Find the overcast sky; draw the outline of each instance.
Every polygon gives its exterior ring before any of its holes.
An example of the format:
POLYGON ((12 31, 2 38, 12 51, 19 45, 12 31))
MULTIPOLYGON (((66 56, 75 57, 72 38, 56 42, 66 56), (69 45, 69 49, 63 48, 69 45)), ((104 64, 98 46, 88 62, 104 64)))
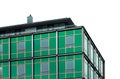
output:
POLYGON ((120 33, 120 0, 1 0, 0 3, 0 27, 12 25, 21 24, 26 23, 26 18, 30 13, 34 18, 34 22, 60 18, 69 17, 70 17, 77 26, 81 25, 85 26, 86 29, 95 43, 97 47, 100 51, 106 62, 106 79, 120 79, 120 61, 119 63, 120 57, 120 33))

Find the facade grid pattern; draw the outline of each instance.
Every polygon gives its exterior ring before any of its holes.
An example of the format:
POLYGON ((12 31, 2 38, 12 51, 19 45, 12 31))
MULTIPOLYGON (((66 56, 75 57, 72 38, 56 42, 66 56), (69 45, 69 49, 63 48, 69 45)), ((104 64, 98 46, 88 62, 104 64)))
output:
POLYGON ((71 28, 63 28, 60 30, 59 30, 48 32, 31 34, 31 33, 27 35, 16 36, 12 37, 0 38, 0 79, 79 79, 83 78, 88 79, 105 79, 104 65, 104 60, 93 42, 87 33, 84 27, 73 27, 71 28), (19 69, 22 68, 23 66, 23 69, 19 69))

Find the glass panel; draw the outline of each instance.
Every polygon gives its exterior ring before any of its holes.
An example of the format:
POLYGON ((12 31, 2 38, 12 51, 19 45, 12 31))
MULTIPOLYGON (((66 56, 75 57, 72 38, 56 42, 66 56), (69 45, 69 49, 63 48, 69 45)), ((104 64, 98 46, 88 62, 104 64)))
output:
POLYGON ((24 50, 24 42, 18 42, 18 52, 21 53, 22 52, 23 54, 24 50))
POLYGON ((54 29, 60 29, 65 28, 65 23, 60 23, 62 24, 54 24, 54 29))
POLYGON ((96 72, 94 70, 94 79, 96 79, 96 72))
POLYGON ((41 70, 42 75, 47 75, 48 73, 48 63, 42 63, 42 70, 41 68, 42 72, 41 70))
POLYGON ((93 79, 93 76, 94 72, 93 74, 93 68, 91 66, 91 78, 89 79, 93 79))
POLYGON ((87 48, 88 52, 87 50, 88 56, 90 59, 91 61, 91 44, 89 40, 88 43, 88 50, 87 48))
POLYGON ((73 72, 74 68, 73 64, 74 66, 73 61, 74 60, 67 60, 66 63, 66 71, 69 72, 73 72))
POLYGON ((98 55, 95 49, 94 50, 94 64, 97 69, 98 69, 98 55))
POLYGON ((36 32, 36 27, 32 28, 29 28, 25 29, 26 34, 27 33, 36 32))
POLYGON ((99 71, 101 74, 101 58, 99 58, 99 71))
POLYGON ((89 78, 88 77, 88 65, 86 59, 84 59, 84 75, 85 79, 89 78))
POLYGON ((96 72, 96 79, 98 79, 98 76, 96 72))
POLYGON ((96 52, 96 66, 98 70, 98 54, 96 52))
POLYGON ((66 39, 66 47, 73 47, 74 43, 73 40, 73 38, 74 40, 73 35, 69 36, 67 36, 66 39))
POLYGON ((96 72, 94 70, 94 79, 98 79, 98 76, 96 72))
POLYGON ((2 78, 2 67, 0 67, 0 79, 2 78))
POLYGON ((50 25, 49 27, 48 25, 48 30, 53 30, 54 29, 52 25, 50 25))
POLYGON ((48 50, 48 39, 42 39, 41 42, 41 50, 48 50))
POLYGON ((84 36, 84 51, 87 56, 87 38, 85 34, 84 36))
POLYGON ((20 77, 24 75, 25 73, 24 68, 24 64, 22 65, 18 65, 18 76, 20 77))
POLYGON ((103 61, 101 59, 101 73, 103 77, 103 61))
POLYGON ((91 44, 91 60, 93 64, 93 46, 91 44))
POLYGON ((91 79, 91 65, 89 64, 88 68, 89 66, 89 70, 88 75, 89 73, 88 78, 91 79))
POLYGON ((2 54, 3 50, 3 48, 1 44, 0 45, 0 56, 2 54))

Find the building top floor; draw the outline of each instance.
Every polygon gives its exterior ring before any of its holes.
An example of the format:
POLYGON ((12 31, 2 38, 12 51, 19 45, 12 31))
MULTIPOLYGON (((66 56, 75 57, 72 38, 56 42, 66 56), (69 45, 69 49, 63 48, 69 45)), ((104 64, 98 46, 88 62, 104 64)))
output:
MULTIPOLYGON (((87 47, 86 50, 88 49, 88 45, 87 44, 91 43, 91 44, 93 47, 94 48, 99 52, 99 51, 89 35, 86 30, 83 26, 79 26, 79 27, 74 25, 74 24, 70 18, 64 18, 60 19, 57 19, 45 21, 39 22, 29 23, 29 22, 26 24, 16 25, 12 26, 2 27, 0 29, 0 38, 1 40, 5 38, 8 38, 6 39, 10 38, 12 42, 12 39, 16 38, 20 39, 19 38, 33 35, 34 37, 38 35, 40 35, 42 38, 42 35, 49 33, 49 34, 54 33, 55 37, 55 39, 57 39, 56 37, 56 31, 58 31, 58 35, 57 37, 60 37, 60 33, 64 36, 61 36, 65 38, 64 39, 62 42, 67 40, 67 38, 66 36, 69 36, 69 35, 67 35, 70 31, 70 35, 74 35, 72 36, 75 38, 73 39, 72 37, 70 40, 71 40, 77 44, 78 43, 79 45, 79 46, 81 45, 81 48, 85 47, 83 46, 87 47), (79 41, 81 38, 81 43, 80 45, 77 41, 78 41, 78 38, 80 38, 79 41), (73 40, 75 39, 77 40, 73 40)), ((100 53, 98 53, 102 58, 104 60, 100 53)), ((67 42, 63 42, 65 43, 62 46, 67 43, 67 42)), ((68 40, 68 44, 69 42, 68 40)), ((69 37, 68 38, 69 39, 69 37)))
POLYGON ((23 34, 28 33, 39 32, 43 31, 54 30, 66 28, 73 27, 75 26, 71 19, 69 18, 60 18, 62 19, 57 19, 44 21, 38 22, 29 22, 25 24, 13 25, 12 26, 0 27, 0 37, 8 36, 15 35, 23 34))

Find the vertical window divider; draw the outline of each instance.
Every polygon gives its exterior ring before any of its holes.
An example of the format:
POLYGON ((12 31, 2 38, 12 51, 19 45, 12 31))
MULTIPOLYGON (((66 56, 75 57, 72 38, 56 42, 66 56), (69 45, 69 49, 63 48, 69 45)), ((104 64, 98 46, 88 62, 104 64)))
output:
MULTIPOLYGON (((84 54, 83 52, 82 55, 82 77, 84 77, 84 54)), ((82 51, 84 52, 84 29, 82 27, 82 51)))
MULTIPOLYGON (((9 58, 7 59, 11 60, 11 44, 10 46, 11 42, 11 38, 9 36, 8 41, 9 44, 7 45, 9 45, 8 48, 9 46, 8 51, 9 55, 8 53, 9 58)), ((11 61, 9 61, 9 79, 11 79, 11 61)))
POLYGON ((84 29, 82 27, 82 51, 84 51, 84 29))
POLYGON ((56 31, 56 79, 58 79, 58 74, 59 72, 58 67, 59 69, 58 65, 59 61, 58 63, 58 31, 56 31))
POLYGON ((34 66, 34 59, 33 48, 33 33, 32 36, 32 79, 34 79, 34 68, 33 70, 34 66))

